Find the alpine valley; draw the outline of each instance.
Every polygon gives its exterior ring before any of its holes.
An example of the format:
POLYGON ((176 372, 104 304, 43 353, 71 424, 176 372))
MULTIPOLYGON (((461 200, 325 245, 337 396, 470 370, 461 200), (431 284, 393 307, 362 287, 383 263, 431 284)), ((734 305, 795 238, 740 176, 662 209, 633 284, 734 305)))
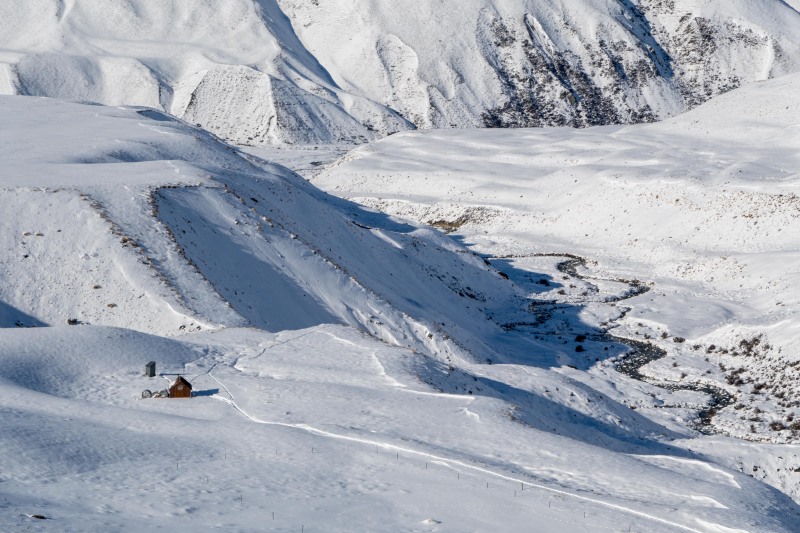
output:
POLYGON ((594 532, 790 533, 800 531, 800 4, 797 0, 224 0, 0 0, 0 531, 594 532), (161 398, 180 375, 191 385, 191 399, 161 398), (152 360, 157 376, 142 374, 152 360))

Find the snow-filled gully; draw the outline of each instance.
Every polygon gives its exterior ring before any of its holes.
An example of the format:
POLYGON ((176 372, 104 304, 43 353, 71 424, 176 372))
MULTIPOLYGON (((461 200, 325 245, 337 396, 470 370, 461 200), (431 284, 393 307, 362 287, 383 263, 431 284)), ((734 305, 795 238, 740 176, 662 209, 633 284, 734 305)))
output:
MULTIPOLYGON (((625 345, 632 349, 615 367, 616 370, 634 379, 671 391, 687 390, 708 394, 711 398, 706 408, 699 411, 695 429, 705 434, 713 434, 717 432, 712 425, 714 414, 735 402, 734 396, 722 388, 706 383, 684 383, 654 381, 640 372, 641 368, 666 356, 666 351, 651 343, 613 335, 608 332, 616 326, 612 325, 601 334, 590 336, 593 340, 604 342, 617 342, 625 345)), ((584 281, 597 280, 602 279, 584 275, 579 272, 579 267, 586 268, 585 258, 565 253, 566 259, 555 266, 560 272, 584 281)), ((619 302, 648 292, 650 288, 639 280, 615 279, 613 281, 629 284, 631 289, 622 295, 610 298, 607 302, 619 302)))

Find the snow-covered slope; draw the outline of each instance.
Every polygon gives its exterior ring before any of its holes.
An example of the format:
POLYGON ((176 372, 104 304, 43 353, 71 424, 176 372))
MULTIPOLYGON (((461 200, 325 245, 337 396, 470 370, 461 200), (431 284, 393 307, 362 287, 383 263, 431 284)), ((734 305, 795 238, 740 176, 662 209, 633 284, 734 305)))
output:
POLYGON ((253 531, 476 531, 541 532, 641 530, 655 533, 740 531, 791 532, 797 511, 786 498, 744 475, 716 466, 700 454, 666 446, 635 454, 619 453, 510 421, 503 402, 483 395, 439 394, 414 381, 405 367, 412 354, 363 337, 349 328, 331 326, 274 336, 255 330, 230 330, 212 335, 186 335, 179 342, 114 328, 85 327, 3 331, 0 337, 0 408, 3 480, 0 492, 0 525, 4 530, 151 531, 155 529, 253 531), (164 388, 177 371, 192 381, 196 396, 190 400, 137 400, 140 390, 164 388), (140 362, 155 356, 166 379, 140 377, 140 362))
POLYGON ((462 0, 436 1, 400 0, 390 3, 371 0, 329 0, 322 2, 278 0, 308 48, 342 86, 388 104, 421 127, 581 125, 641 122, 667 117, 741 84, 797 70, 800 65, 800 13, 780 0, 680 0, 676 1, 558 0, 543 2, 531 0, 462 0))
MULTIPOLYGON (((398 135, 352 152, 312 181, 318 186, 394 214, 444 227, 502 267, 530 273, 533 281, 549 275, 534 299, 587 306, 587 319, 613 328, 615 334, 651 343, 665 350, 665 357, 640 369, 644 375, 672 387, 697 382, 723 387, 734 401, 712 417, 716 429, 751 441, 798 442, 800 339, 800 173, 800 105, 791 95, 800 94, 800 75, 794 74, 727 93, 685 114, 658 124, 578 130, 556 129, 505 131, 441 131, 398 135), (639 279, 652 289, 624 302, 622 321, 610 322, 603 315, 591 318, 591 305, 609 282, 602 279, 639 279), (551 283, 562 275, 542 254, 577 254, 588 258, 583 274, 593 287, 570 281, 568 288, 551 283)), ((766 469, 756 462, 754 476, 772 476, 776 484, 797 495, 795 475, 781 461, 766 469)), ((658 403, 645 402, 638 410, 662 410, 658 403)), ((768 451, 781 456, 795 447, 768 451)))
POLYGON ((375 102, 343 92, 295 35, 290 22, 272 1, 234 0, 218 3, 197 0, 141 1, 126 2, 82 0, 36 0, 22 4, 4 3, 0 8, 0 94, 24 94, 100 102, 109 105, 141 105, 161 109, 205 126, 223 137, 241 144, 362 142, 409 126, 400 116, 375 102))
POLYGON ((221 3, 193 0, 144 1, 35 0, 0 5, 0 94, 25 94, 101 102, 108 105, 144 105, 164 110, 241 145, 281 143, 319 144, 361 142, 416 126, 431 127, 586 125, 651 121, 676 114, 739 85, 797 70, 800 66, 800 13, 782 0, 681 0, 677 1, 563 0, 540 2, 532 0, 399 0, 392 2, 369 0, 231 0, 221 3))
MULTIPOLYGON (((0 247, 0 326, 0 440, 2 529, 153 530, 181 524, 190 529, 345 531, 528 531, 533 523, 542 531, 622 529, 711 532, 746 527, 748 531, 790 532, 798 518, 798 507, 783 493, 742 473, 739 464, 726 459, 737 445, 724 437, 702 437, 684 422, 706 397, 685 391, 670 393, 615 373, 608 360, 628 349, 615 340, 600 337, 591 317, 618 318, 609 302, 564 307, 541 323, 563 335, 590 334, 582 352, 569 342, 505 326, 514 321, 537 319, 530 290, 537 284, 509 265, 491 265, 448 236, 324 194, 290 171, 242 153, 190 125, 150 109, 96 106, 29 97, 2 97, 0 103, 5 128, 0 129, 0 201, 8 227, 0 247), (137 400, 141 390, 161 390, 168 381, 140 377, 141 366, 152 358, 168 380, 180 372, 195 385, 193 400, 137 400), (682 410, 640 413, 629 406, 647 401, 682 402, 682 410), (31 522, 31 514, 49 516, 53 521, 31 522)), ((627 289, 620 283, 606 287, 609 296, 627 289)))
POLYGON ((482 345, 496 333, 498 326, 486 321, 480 305, 466 306, 465 285, 470 293, 494 295, 489 304, 504 307, 515 292, 482 260, 431 229, 404 224, 325 195, 288 170, 246 158, 203 131, 154 111, 96 107, 28 97, 6 97, 0 103, 9 126, 0 132, 5 164, 0 176, 12 230, 4 234, 7 280, 0 292, 7 305, 46 324, 62 324, 71 318, 95 324, 127 326, 162 334, 199 326, 186 317, 198 317, 207 325, 252 325, 276 331, 335 319, 362 327, 388 340, 421 350, 454 351, 436 330, 462 328, 474 322, 479 329, 462 333, 482 345), (53 122, 70 125, 42 136, 53 122), (60 217, 47 216, 50 209, 65 210, 60 217), (72 291, 69 298, 61 298, 63 289, 72 291), (264 302, 264 291, 269 291, 271 300, 264 302), (65 219, 77 221, 67 229, 65 219))

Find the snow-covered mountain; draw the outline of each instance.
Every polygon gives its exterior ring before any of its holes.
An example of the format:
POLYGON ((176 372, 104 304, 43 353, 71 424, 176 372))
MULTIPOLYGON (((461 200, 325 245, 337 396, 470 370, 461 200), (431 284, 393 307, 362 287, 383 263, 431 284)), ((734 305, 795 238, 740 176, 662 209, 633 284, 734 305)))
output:
POLYGON ((399 0, 392 2, 369 0, 230 0, 221 4, 195 0, 142 1, 36 0, 13 5, 8 2, 0 6, 0 94, 25 94, 94 101, 110 105, 145 105, 167 111, 239 144, 361 142, 411 127, 586 125, 651 121, 675 114, 739 85, 800 69, 800 12, 782 0, 667 0, 558 0, 550 2, 527 0, 399 0))
POLYGON ((800 67, 800 13, 780 0, 728 0, 631 1, 609 0, 466 0, 435 2, 404 0, 389 3, 370 0, 331 0, 319 2, 279 0, 305 44, 343 86, 388 104, 422 127, 588 125, 650 121, 672 115, 744 83, 796 70, 800 67))
POLYGON ((192 0, 149 1, 38 0, 21 3, 4 2, 0 7, 0 93, 35 95, 98 102, 109 105, 140 105, 161 109, 206 127, 219 135, 242 144, 361 142, 409 127, 407 122, 385 106, 341 90, 296 36, 289 21, 273 1, 232 0, 221 3, 192 0))
MULTIPOLYGON (((595 323, 623 319, 614 303, 634 296, 626 280, 608 281, 598 287, 579 275, 547 275, 535 265, 487 260, 430 227, 406 222, 323 193, 292 172, 243 153, 195 127, 151 109, 100 106, 17 96, 1 98, 0 193, 5 229, 0 236, 0 423, 0 470, 0 524, 4 530, 48 527, 31 516, 46 516, 65 528, 145 531, 180 522, 190 529, 366 531, 529 531, 532 520, 543 533, 588 529, 717 532, 746 525, 753 532, 790 532, 800 515, 798 506, 778 490, 741 472, 759 451, 723 437, 702 437, 685 422, 708 400, 702 392, 665 391, 619 374, 611 361, 629 349, 595 323), (141 377, 141 365, 153 358, 166 379, 182 373, 196 386, 193 400, 137 400, 143 389, 161 389, 165 379, 141 377), (584 305, 574 301, 542 315, 542 280, 573 292, 592 291, 599 297, 584 305), (649 401, 673 408, 639 412, 649 401)), ((795 457, 787 457, 784 471, 800 467, 795 457)))
POLYGON ((31 0, 0 5, 0 305, 0 530, 435 532, 624 531, 718 533, 795 533, 800 519, 799 286, 800 154, 800 28, 797 0, 551 0, 395 0, 225 0, 31 0), (695 108, 655 124, 551 128, 402 131, 422 127, 584 125, 651 121, 695 108), (190 401, 152 398, 179 374, 195 386, 190 401), (142 366, 156 360, 159 376, 142 376, 142 366))

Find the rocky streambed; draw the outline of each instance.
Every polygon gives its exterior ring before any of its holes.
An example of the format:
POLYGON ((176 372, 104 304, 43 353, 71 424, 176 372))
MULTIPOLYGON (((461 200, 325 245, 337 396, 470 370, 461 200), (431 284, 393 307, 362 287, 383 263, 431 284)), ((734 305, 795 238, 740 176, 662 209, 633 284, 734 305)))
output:
MULTIPOLYGON (((713 425, 713 418, 718 411, 734 403, 736 398, 723 388, 705 382, 679 382, 654 380, 641 372, 643 367, 666 356, 667 352, 653 343, 645 341, 618 336, 611 333, 616 325, 612 324, 602 333, 592 336, 592 340, 603 342, 618 343, 627 346, 630 350, 615 366, 616 370, 629 377, 671 391, 692 391, 707 394, 710 398, 706 407, 698 411, 698 418, 694 425, 695 429, 705 434, 717 433, 713 425)), ((555 257, 565 257, 564 261, 557 263, 556 268, 563 274, 590 283, 594 280, 612 281, 629 285, 629 290, 619 295, 606 297, 604 301, 610 303, 620 302, 648 292, 651 288, 639 280, 595 278, 581 273, 581 269, 585 269, 587 265, 586 259, 577 255, 546 254, 555 257)), ((625 316, 627 311, 623 311, 620 318, 625 316)))

